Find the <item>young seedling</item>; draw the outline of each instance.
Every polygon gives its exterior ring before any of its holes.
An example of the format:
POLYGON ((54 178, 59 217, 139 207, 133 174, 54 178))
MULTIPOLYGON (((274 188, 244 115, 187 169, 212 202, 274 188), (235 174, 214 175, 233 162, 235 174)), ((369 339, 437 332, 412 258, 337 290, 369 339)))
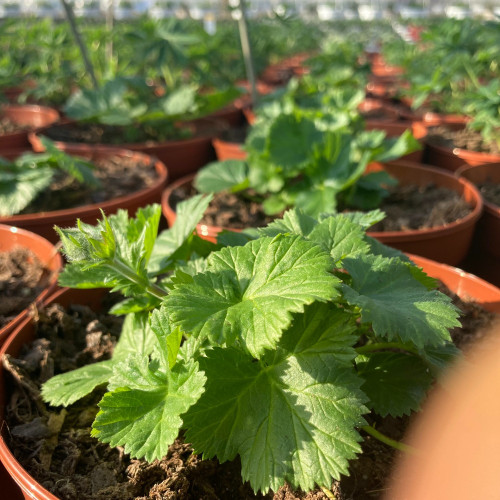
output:
POLYGON ((386 138, 384 131, 355 131, 351 129, 349 120, 335 113, 316 116, 295 107, 291 112, 278 115, 262 124, 256 124, 244 145, 249 155, 246 161, 232 160, 210 163, 197 174, 194 184, 197 190, 203 193, 224 191, 245 193, 249 189, 257 193, 266 214, 277 214, 290 207, 297 207, 314 217, 346 208, 367 210, 376 208, 387 194, 386 186, 396 183, 385 171, 365 174, 368 164, 375 161, 381 162, 395 159, 421 147, 409 130, 397 139, 386 138))
POLYGON ((40 154, 27 153, 23 154, 14 161, 10 161, 0 158, 0 216, 9 216, 19 213, 25 208, 41 193, 50 185, 57 172, 61 172, 78 181, 91 187, 99 187, 99 181, 94 175, 93 171, 95 166, 84 159, 68 155, 57 148, 48 138, 42 137, 41 141, 47 152, 40 154))
POLYGON ((348 462, 360 452, 360 428, 381 437, 365 420, 367 413, 400 416, 417 410, 436 374, 455 353, 448 330, 458 324, 456 311, 449 298, 435 290, 436 282, 401 254, 366 236, 365 229, 384 216, 379 212, 330 216, 317 220, 296 209, 286 212, 283 218, 251 234, 224 233, 218 245, 200 240, 193 232, 210 199, 197 196, 179 205, 176 224, 156 239, 160 210, 157 205, 142 209, 130 220, 125 212, 101 219, 96 227, 80 223, 73 229, 58 229, 69 264, 61 276, 61 285, 85 288, 105 286, 122 292, 127 298, 110 311, 126 315, 123 332, 111 359, 56 376, 43 385, 43 399, 53 405, 69 405, 100 384, 108 384, 91 431, 93 436, 112 446, 123 446, 127 454, 150 461, 163 457, 180 430, 198 453, 224 461, 241 457, 243 480, 248 480, 255 491, 276 490, 286 482, 307 491, 317 486, 329 488, 333 479, 349 473, 348 462))

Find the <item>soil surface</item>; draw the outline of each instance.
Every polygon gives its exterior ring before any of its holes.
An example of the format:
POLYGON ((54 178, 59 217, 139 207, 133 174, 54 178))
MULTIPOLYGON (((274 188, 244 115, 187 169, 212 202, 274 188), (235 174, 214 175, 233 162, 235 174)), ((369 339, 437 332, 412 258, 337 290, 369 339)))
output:
MULTIPOLYGON (((473 210, 457 192, 445 188, 441 188, 431 184, 423 187, 412 185, 391 187, 389 197, 385 199, 380 209, 387 213, 387 217, 369 230, 373 231, 401 231, 411 229, 424 229, 441 226, 455 221, 464 217, 473 210)), ((222 192, 216 193, 205 214, 202 223, 208 225, 234 229, 242 229, 252 227, 262 227, 282 215, 268 216, 263 212, 261 203, 235 194, 222 192)), ((173 206, 196 193, 192 188, 186 189, 176 189, 171 197, 173 206)))
POLYGON ((44 135, 55 141, 79 143, 116 145, 138 143, 144 143, 147 145, 153 145, 159 142, 189 138, 193 135, 188 128, 183 129, 176 127, 170 123, 162 126, 161 124, 134 126, 127 127, 87 123, 72 123, 70 124, 58 125, 50 127, 44 131, 44 135))
MULTIPOLYGON (((7 356, 3 363, 10 375, 12 390, 6 406, 7 440, 17 459, 41 484, 62 500, 86 499, 113 500, 133 499, 138 500, 176 499, 197 500, 223 500, 264 498, 270 500, 311 500, 328 499, 320 489, 309 493, 294 491, 288 486, 265 496, 253 494, 248 484, 241 483, 239 460, 220 464, 215 460, 202 460, 181 437, 171 446, 167 455, 163 460, 149 464, 141 460, 132 460, 119 448, 113 449, 90 437, 90 427, 97 410, 96 405, 103 393, 102 388, 66 409, 50 407, 41 402, 39 385, 55 374, 110 357, 121 327, 121 318, 95 313, 85 306, 72 305, 67 311, 58 305, 53 305, 38 313, 37 339, 25 348, 17 360, 7 356)), ((380 499, 397 454, 391 449, 370 436, 364 436, 363 455, 351 464, 351 475, 333 483, 331 489, 337 500, 380 499)), ((453 338, 459 345, 466 336, 467 342, 474 340, 473 330, 479 325, 483 328, 497 317, 480 308, 458 301, 459 306, 464 308, 463 327, 454 331, 453 338)), ((373 422, 381 432, 395 439, 401 439, 410 420, 375 417, 373 422)))
POLYGON ((250 126, 245 124, 245 125, 237 127, 235 126, 230 127, 221 134, 221 140, 232 143, 244 144, 248 134, 250 126))
POLYGON ((48 285, 50 281, 50 273, 36 255, 31 250, 21 247, 16 247, 7 252, 0 252, 0 328, 4 327, 10 321, 31 304, 34 300, 48 285))
POLYGON ((0 118, 0 135, 4 135, 23 131, 32 130, 34 126, 27 124, 23 125, 13 121, 5 116, 0 118))
POLYGON ((97 161, 94 175, 100 182, 100 187, 95 188, 79 183, 65 173, 59 172, 55 175, 51 186, 38 195, 20 214, 26 214, 73 208, 80 206, 100 203, 133 193, 153 185, 158 177, 153 161, 141 162, 131 158, 115 156, 97 161))
POLYGON ((481 183, 479 182, 477 186, 484 199, 488 202, 500 207, 500 184, 488 181, 481 183))
MULTIPOLYGON (((215 194, 202 219, 201 224, 233 229, 243 229, 253 227, 262 227, 272 222, 277 216, 268 216, 264 212, 260 201, 255 201, 249 192, 247 197, 225 192, 215 193, 215 194)), ((191 197, 198 192, 190 186, 189 187, 181 186, 173 191, 170 200, 171 205, 174 209, 178 203, 191 197)))
POLYGON ((372 227, 369 231, 397 231, 427 229, 445 225, 461 219, 469 214, 473 210, 462 197, 455 191, 429 184, 425 186, 410 185, 398 186, 389 189, 390 194, 382 203, 379 208, 386 213, 386 218, 372 227))
POLYGON ((449 129, 445 126, 439 126, 437 127, 432 127, 428 129, 428 134, 426 138, 430 143, 435 145, 453 149, 454 148, 466 149, 467 150, 494 154, 496 155, 500 155, 500 146, 494 142, 485 142, 480 133, 467 127, 461 130, 453 130, 449 129))

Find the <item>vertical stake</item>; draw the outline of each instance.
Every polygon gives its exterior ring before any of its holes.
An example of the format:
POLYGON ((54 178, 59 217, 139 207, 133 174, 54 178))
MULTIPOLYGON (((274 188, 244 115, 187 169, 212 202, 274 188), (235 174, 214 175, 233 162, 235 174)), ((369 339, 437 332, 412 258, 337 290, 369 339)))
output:
POLYGON ((90 76, 94 87, 96 90, 99 87, 97 81, 86 47, 84 44, 76 25, 75 16, 71 5, 65 0, 60 0, 65 11, 66 17, 69 23, 74 37, 79 47, 86 69, 90 76))
POLYGON ((256 81, 250 41, 249 38, 247 20, 245 2, 247 0, 239 0, 239 9, 241 14, 238 20, 240 37, 247 76, 249 81, 252 100, 253 104, 256 105, 258 97, 256 89, 256 81))
MULTIPOLYGON (((107 0, 107 4, 105 14, 106 28, 110 36, 114 26, 114 0, 107 0)), ((113 41, 111 37, 107 42, 105 51, 106 55, 106 59, 108 64, 108 67, 112 68, 113 50, 113 41)))

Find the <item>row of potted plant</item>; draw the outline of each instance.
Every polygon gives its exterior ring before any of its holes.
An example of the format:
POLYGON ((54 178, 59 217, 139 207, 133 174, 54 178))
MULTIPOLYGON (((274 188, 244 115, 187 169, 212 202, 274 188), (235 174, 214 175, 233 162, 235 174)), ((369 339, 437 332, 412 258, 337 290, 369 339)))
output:
MULTIPOLYGON (((378 438, 401 450, 412 451, 381 433, 377 425, 383 417, 407 414, 418 408, 436 372, 456 353, 446 331, 456 323, 456 311, 435 288, 435 282, 407 261, 408 257, 381 244, 378 232, 365 233, 384 217, 380 212, 332 214, 332 208, 367 207, 387 194, 397 170, 404 171, 408 164, 374 164, 408 153, 416 144, 409 132, 393 140, 361 128, 359 93, 332 86, 320 95, 306 78, 292 83, 277 111, 274 100, 256 123, 247 140, 247 158, 208 166, 199 173, 194 184, 201 190, 213 192, 223 188, 262 204, 275 221, 256 229, 210 235, 201 217, 212 198, 196 195, 176 205, 177 221, 157 237, 161 215, 159 206, 143 208, 131 216, 145 201, 109 217, 94 215, 74 229, 59 229, 68 262, 60 280, 61 285, 81 288, 106 287, 121 291, 126 298, 111 310, 127 317, 115 353, 77 355, 99 361, 45 381, 42 391, 31 385, 29 412, 41 417, 35 422, 13 419, 12 424, 28 425, 10 433, 21 439, 19 449, 26 445, 24 429, 50 429, 52 444, 42 446, 45 467, 51 462, 58 428, 63 429, 67 410, 40 406, 41 397, 54 405, 68 405, 104 383, 107 387, 91 432, 103 442, 125 447, 127 453, 150 460, 170 454, 170 444, 181 432, 207 457, 216 456, 222 463, 240 455, 242 478, 251 481, 246 490, 276 491, 287 483, 305 490, 320 486, 325 496, 331 498, 332 480, 347 472, 347 461, 359 452, 361 435, 366 443, 378 438), (380 380, 373 376, 381 371, 390 375, 380 380), (331 112, 318 114, 317 104, 331 112)), ((25 189, 43 169, 44 176, 93 184, 96 170, 84 160, 66 157, 50 140, 40 140, 45 152, 6 163, 10 183, 25 189)), ((5 447, 0 447, 0 457, 26 493, 43 498, 80 494, 61 472, 87 460, 65 457, 64 467, 43 480, 52 493, 37 484, 5 447)), ((461 283, 450 287, 475 297, 478 286, 486 291, 477 298, 488 308, 498 312, 499 290, 465 274, 413 257, 429 274, 447 281, 450 272, 461 283)), ((476 189, 467 181, 439 172, 470 204, 473 212, 466 216, 469 239, 483 203, 476 189)), ((3 352, 16 356, 31 334, 26 325, 22 336, 11 337, 3 352)), ((95 324, 85 334, 90 342, 100 338, 95 352, 114 341, 95 324)), ((411 183, 427 184, 427 170, 418 167, 411 183)), ((4 354, 4 365, 15 379, 19 373, 16 363, 4 354)), ((95 145, 74 150, 95 159, 98 155, 95 145)), ((461 260, 455 247, 436 258, 461 260)), ((114 119, 120 120, 132 110, 118 105, 114 119)), ((94 476, 107 476, 109 467, 99 462, 94 476)), ((71 227, 81 208, 68 221, 56 223, 71 227)), ((88 297, 61 301, 101 302, 88 297)), ((107 117, 113 106, 104 104, 100 110, 107 117)), ((149 467, 143 462, 133 462, 131 468, 149 467)), ((196 461, 194 453, 183 447, 183 453, 196 461)), ((96 495, 100 487, 94 482, 90 494, 96 495)), ((178 94, 172 105, 186 102, 178 94)), ((48 184, 37 184, 42 193, 48 184)), ((184 490, 174 483, 176 494, 184 490)), ((457 248, 456 236, 449 237, 457 248)))
MULTIPOLYGON (((198 451, 204 449, 207 458, 215 454, 221 463, 240 454, 243 476, 254 490, 278 490, 284 480, 307 491, 317 483, 326 495, 333 481, 347 472, 347 461, 360 451, 360 436, 381 439, 402 450, 412 451, 377 430, 375 414, 398 416, 417 409, 431 381, 429 374, 439 371, 454 352, 446 329, 456 324, 456 311, 445 296, 433 290, 435 283, 404 256, 365 235, 365 230, 381 216, 377 213, 338 215, 318 221, 296 209, 253 235, 242 239, 237 233, 222 234, 217 245, 200 239, 193 231, 210 199, 198 196, 178 206, 179 216, 174 226, 155 238, 160 216, 159 206, 138 210, 135 220, 122 213, 102 219, 96 227, 82 223, 75 229, 59 229, 68 262, 59 283, 79 288, 106 287, 121 291, 126 299, 113 307, 114 314, 127 314, 120 340, 111 359, 91 364, 46 381, 41 396, 55 406, 71 404, 105 382, 110 390, 99 404, 101 409, 93 425, 93 435, 113 446, 124 445, 126 452, 149 460, 166 454, 181 425, 198 451), (282 448, 284 436, 296 435, 300 442, 291 440, 286 450, 282 448), (313 457, 323 456, 331 466, 316 466, 313 457), (375 375, 382 366, 387 376, 377 382, 375 375), (264 468, 257 475, 251 471, 262 459, 264 468), (261 437, 248 426, 269 429, 261 437), (253 446, 247 447, 244 432, 251 432, 253 446), (287 425, 308 431, 297 436, 287 425), (351 309, 361 315, 357 328, 351 309), (144 326, 146 316, 152 317, 149 329, 144 326), (252 417, 252 408, 265 420, 252 417), (273 459, 280 448, 284 458, 273 459), (310 463, 305 475, 303 461, 310 463), (260 410, 272 403, 269 412, 260 410), (230 418, 233 426, 223 425, 230 418)), ((485 307, 498 312, 500 291, 475 278, 415 256, 412 260, 459 292, 476 297, 485 307)), ((0 458, 26 494, 45 499, 56 498, 29 475, 2 442, 0 458)), ((4 346, 4 378, 16 373, 10 357, 19 355, 19 349, 35 335, 31 324, 26 322, 4 346)), ((85 295, 58 295, 56 301, 66 305, 82 300, 87 304, 99 304, 103 293, 92 296, 84 289, 85 295)), ((48 405, 41 415, 41 422, 67 414, 48 405)), ((11 427, 11 434, 26 443, 23 433, 11 427)), ((59 497, 61 481, 56 480, 51 488, 59 497)))

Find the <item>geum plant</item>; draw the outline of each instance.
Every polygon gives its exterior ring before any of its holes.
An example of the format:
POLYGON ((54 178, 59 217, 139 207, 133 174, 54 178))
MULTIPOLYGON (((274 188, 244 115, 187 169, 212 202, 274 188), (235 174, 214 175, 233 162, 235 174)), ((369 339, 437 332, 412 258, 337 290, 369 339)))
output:
POLYGON ((269 215, 278 214, 289 207, 297 207, 315 218, 324 213, 332 213, 346 208, 366 210, 377 208, 388 193, 386 187, 397 182, 385 172, 366 172, 370 163, 393 160, 421 147, 408 129, 398 138, 386 138, 384 131, 355 131, 349 125, 349 119, 337 114, 317 119, 296 109, 292 112, 273 117, 262 126, 260 122, 255 125, 245 144, 248 155, 247 160, 229 160, 211 163, 199 171, 194 182, 196 189, 203 193, 227 191, 251 197, 261 202, 264 211, 269 215))
POLYGON ((107 81, 96 89, 80 89, 70 97, 64 108, 65 114, 81 123, 96 124, 115 131, 113 142, 143 142, 152 140, 159 142, 186 136, 187 128, 178 126, 177 121, 190 120, 204 116, 222 107, 241 94, 235 87, 201 94, 197 85, 185 84, 160 97, 156 96, 153 89, 140 77, 129 78, 118 77, 107 81))
POLYGON ((206 458, 216 457, 221 462, 241 457, 243 480, 248 480, 255 491, 278 490, 285 482, 305 490, 330 487, 332 479, 348 473, 348 462, 360 452, 361 429, 403 450, 405 445, 387 439, 366 421, 370 414, 400 416, 417 410, 437 372, 456 354, 447 329, 458 325, 457 311, 448 297, 435 290, 436 282, 402 255, 366 236, 365 229, 384 216, 380 212, 341 214, 317 220, 295 209, 251 236, 227 231, 218 245, 201 240, 193 231, 210 199, 199 195, 179 205, 176 224, 156 239, 160 210, 158 205, 140 209, 132 220, 123 211, 92 226, 80 223, 73 229, 58 229, 69 263, 61 277, 61 285, 83 288, 109 287, 127 297, 110 311, 115 314, 126 314, 123 331, 111 359, 53 377, 43 385, 43 399, 53 405, 69 405, 102 384, 108 384, 90 434, 111 446, 122 446, 129 455, 151 461, 162 458, 181 430, 189 443, 206 458))
POLYGON ((75 181, 91 188, 96 188, 100 186, 99 179, 94 176, 95 165, 85 159, 69 155, 56 148, 52 141, 45 137, 41 137, 41 141, 47 152, 38 154, 30 153, 25 153, 12 161, 0 157, 0 216, 8 216, 18 214, 40 195, 49 187, 55 178, 61 179, 65 177, 69 182, 75 181))
POLYGON ((464 109, 472 118, 467 127, 480 133, 483 140, 486 145, 490 144, 500 150, 500 82, 497 80, 492 80, 487 84, 481 85, 472 72, 471 77, 475 88, 464 94, 464 109))

